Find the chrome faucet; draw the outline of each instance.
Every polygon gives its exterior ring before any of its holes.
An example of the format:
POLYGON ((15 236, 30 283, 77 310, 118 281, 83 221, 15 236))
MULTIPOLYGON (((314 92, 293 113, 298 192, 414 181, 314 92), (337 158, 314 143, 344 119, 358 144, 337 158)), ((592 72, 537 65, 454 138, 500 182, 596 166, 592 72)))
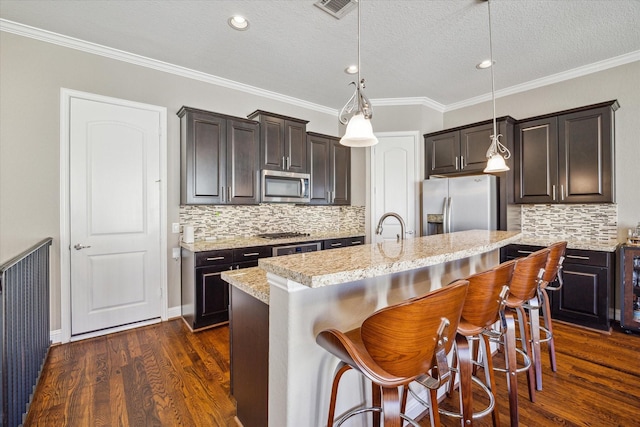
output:
POLYGON ((390 216, 395 218, 399 221, 401 229, 401 233, 397 236, 397 240, 405 239, 405 224, 402 218, 399 214, 392 212, 387 212, 382 215, 378 223, 376 230, 376 234, 378 235, 382 234, 383 229, 382 225, 385 219, 390 216))

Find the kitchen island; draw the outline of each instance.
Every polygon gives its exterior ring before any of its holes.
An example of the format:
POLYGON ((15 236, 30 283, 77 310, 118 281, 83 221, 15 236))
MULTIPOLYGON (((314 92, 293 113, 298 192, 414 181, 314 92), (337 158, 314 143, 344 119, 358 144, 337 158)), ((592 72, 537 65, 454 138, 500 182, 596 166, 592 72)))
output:
MULTIPOLYGON (((327 328, 348 330, 359 326, 366 317, 381 308, 436 289, 454 280, 495 266, 499 261, 499 248, 518 240, 519 232, 473 230, 442 235, 423 237, 396 242, 390 241, 334 250, 263 259, 259 260, 259 268, 265 271, 268 284, 268 297, 265 302, 265 287, 260 285, 260 271, 223 273, 223 277, 245 296, 251 296, 252 288, 261 289, 261 294, 252 295, 256 300, 268 305, 268 364, 268 426, 319 426, 325 424, 333 373, 338 361, 314 342, 317 332, 327 328)), ((368 384, 356 372, 347 372, 341 382, 336 413, 340 414, 365 402, 370 394, 368 384)), ((424 409, 410 401, 407 412, 411 416, 417 415, 424 409)), ((244 305, 236 306, 232 295, 231 308, 232 316, 241 315, 244 305)), ((242 405, 238 400, 239 421, 242 405)), ((235 327, 232 319, 232 335, 235 327)))

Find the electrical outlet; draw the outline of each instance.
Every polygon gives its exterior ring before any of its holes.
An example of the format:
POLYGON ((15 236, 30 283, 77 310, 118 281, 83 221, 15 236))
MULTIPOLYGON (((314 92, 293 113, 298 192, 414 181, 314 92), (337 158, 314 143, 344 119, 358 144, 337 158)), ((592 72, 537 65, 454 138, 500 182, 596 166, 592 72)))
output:
POLYGON ((177 260, 180 258, 181 252, 180 248, 172 248, 172 255, 173 259, 177 260))
POLYGON ((172 223, 172 233, 176 234, 180 233, 180 224, 178 223, 172 223))

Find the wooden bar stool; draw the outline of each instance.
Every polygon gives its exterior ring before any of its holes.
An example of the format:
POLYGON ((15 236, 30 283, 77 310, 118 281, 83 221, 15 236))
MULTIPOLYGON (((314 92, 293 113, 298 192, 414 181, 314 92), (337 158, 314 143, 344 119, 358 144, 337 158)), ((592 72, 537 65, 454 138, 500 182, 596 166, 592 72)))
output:
MULTIPOLYGON (((461 349, 455 344, 452 371, 448 385, 450 394, 454 386, 456 373, 460 371, 460 383, 459 404, 461 409, 458 413, 438 408, 441 414, 461 419, 461 425, 472 425, 473 420, 492 414, 493 425, 499 427, 499 417, 498 404, 495 399, 496 386, 493 371, 492 355, 489 345, 489 337, 485 335, 500 318, 500 313, 503 308, 516 261, 512 260, 502 264, 490 270, 470 276, 464 279, 470 282, 457 332, 459 337, 477 344, 472 348, 476 354, 473 358, 458 357, 461 349), (489 398, 489 405, 479 412, 473 413, 472 381, 479 385, 489 398), (481 350, 485 376, 484 384, 474 375, 473 359, 478 359, 476 350, 481 350), (472 419, 466 419, 462 416, 466 413, 470 414, 472 419)), ((428 407, 428 403, 417 396, 413 389, 408 389, 417 401, 428 407)))
POLYGON ((383 414, 385 427, 400 427, 404 420, 417 427, 418 423, 401 414, 399 388, 415 380, 432 387, 430 393, 436 409, 431 416, 432 424, 439 425, 436 394, 437 387, 443 380, 438 373, 449 373, 446 356, 455 337, 468 285, 467 280, 460 280, 429 293, 380 310, 369 316, 359 328, 346 332, 330 329, 321 331, 316 338, 316 342, 341 361, 336 370, 333 381, 327 427, 334 426, 335 401, 341 376, 350 369, 356 369, 373 383, 373 407, 357 408, 347 413, 336 422, 337 427, 354 415, 370 411, 383 414))
MULTIPOLYGON (((501 328, 497 342, 505 346, 507 382, 509 394, 511 426, 518 426, 517 372, 527 371, 528 388, 530 401, 535 402, 535 375, 533 361, 533 355, 531 343, 531 331, 538 325, 537 310, 532 310, 529 319, 526 314, 524 305, 537 306, 537 291, 543 275, 549 252, 547 247, 531 254, 525 258, 521 258, 517 260, 509 286, 509 294, 505 303, 505 309, 501 315, 501 328), (522 344, 522 349, 517 349, 515 332, 514 311, 517 315, 520 328, 520 340, 522 344), (517 369, 517 352, 521 353, 524 359, 524 368, 517 369)), ((493 367, 497 370, 501 369, 493 367)))

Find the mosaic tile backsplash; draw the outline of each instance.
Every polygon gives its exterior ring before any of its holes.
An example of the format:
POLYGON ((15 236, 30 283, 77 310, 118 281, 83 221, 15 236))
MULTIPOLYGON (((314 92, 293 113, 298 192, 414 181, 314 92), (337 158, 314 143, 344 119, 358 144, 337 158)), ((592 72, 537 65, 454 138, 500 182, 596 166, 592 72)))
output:
POLYGON ((521 205, 521 230, 524 237, 551 237, 564 239, 606 242, 617 239, 617 227, 618 209, 616 204, 558 204, 556 205, 521 205))
POLYGON ((180 224, 193 226, 195 240, 203 240, 209 238, 226 238, 252 236, 263 233, 287 232, 291 231, 315 234, 330 232, 343 232, 364 233, 365 227, 365 206, 316 206, 285 204, 259 204, 261 205, 239 206, 186 205, 180 207, 180 224))

